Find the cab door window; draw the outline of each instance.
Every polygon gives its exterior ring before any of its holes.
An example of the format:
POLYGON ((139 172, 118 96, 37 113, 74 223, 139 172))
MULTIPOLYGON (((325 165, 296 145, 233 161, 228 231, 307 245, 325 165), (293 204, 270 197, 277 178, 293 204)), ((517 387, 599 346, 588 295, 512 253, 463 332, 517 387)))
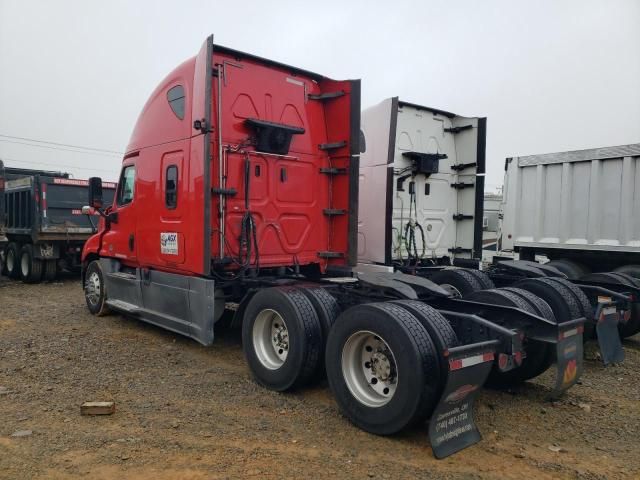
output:
POLYGON ((125 167, 122 172, 120 180, 120 185, 118 193, 117 202, 119 206, 127 205, 132 202, 134 198, 135 188, 135 165, 131 165, 125 167))
POLYGON ((165 187, 165 204, 167 209, 176 209, 178 200, 177 195, 178 169, 176 165, 172 165, 167 168, 166 172, 165 187))

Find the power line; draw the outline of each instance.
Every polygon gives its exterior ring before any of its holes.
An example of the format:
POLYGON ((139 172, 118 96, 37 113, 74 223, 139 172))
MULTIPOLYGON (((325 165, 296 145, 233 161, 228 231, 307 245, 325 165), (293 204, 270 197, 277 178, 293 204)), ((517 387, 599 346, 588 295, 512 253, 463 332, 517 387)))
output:
POLYGON ((5 157, 1 157, 1 159, 12 162, 24 164, 38 165, 42 165, 54 167, 59 168, 61 167, 92 171, 99 171, 113 174, 117 174, 117 169, 116 171, 97 168, 81 167, 73 165, 65 164, 59 164, 48 162, 32 161, 28 161, 20 160, 12 158, 5 157))
POLYGON ((48 141, 23 137, 13 136, 2 134, 0 134, 0 137, 11 138, 11 139, 20 140, 39 143, 43 143, 65 147, 69 147, 86 150, 90 150, 121 155, 125 152, 117 151, 99 148, 93 147, 87 147, 69 144, 48 141))
POLYGON ((0 139, 0 142, 5 142, 15 144, 19 144, 28 146, 33 147, 44 148, 83 154, 118 157, 122 156, 120 154, 110 153, 104 153, 97 151, 88 151, 74 150, 60 147, 44 145, 33 144, 24 142, 13 141, 13 140, 0 139))

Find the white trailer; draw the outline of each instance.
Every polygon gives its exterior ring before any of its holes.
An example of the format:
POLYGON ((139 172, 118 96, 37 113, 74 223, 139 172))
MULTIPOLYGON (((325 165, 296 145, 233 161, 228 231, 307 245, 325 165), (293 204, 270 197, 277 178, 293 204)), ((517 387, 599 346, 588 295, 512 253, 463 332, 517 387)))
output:
POLYGON ((476 265, 481 257, 485 160, 486 118, 466 117, 448 112, 403 101, 393 97, 363 111, 361 118, 361 144, 359 194, 358 260, 363 264, 374 264, 390 266, 417 265, 476 265))
POLYGON ((640 143, 620 146, 508 158, 506 160, 502 210, 501 249, 518 253, 522 260, 533 260, 536 255, 545 255, 572 278, 591 272, 600 272, 616 270, 640 276, 640 220, 637 214, 640 210, 640 143))

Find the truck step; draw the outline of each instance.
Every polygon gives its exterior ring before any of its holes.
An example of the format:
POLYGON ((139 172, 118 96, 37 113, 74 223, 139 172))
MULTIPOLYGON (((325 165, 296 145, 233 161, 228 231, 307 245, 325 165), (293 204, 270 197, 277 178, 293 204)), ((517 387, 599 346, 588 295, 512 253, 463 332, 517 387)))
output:
POLYGON ((136 275, 130 273, 122 272, 110 272, 112 273, 107 273, 107 276, 114 278, 125 280, 135 280, 137 279, 136 275))
POLYGON ((106 304, 110 307, 116 310, 122 311, 128 313, 136 313, 140 311, 140 308, 136 305, 126 302, 119 300, 111 300, 106 300, 106 304))
POLYGON ((319 149, 324 150, 328 150, 335 149, 343 147, 347 145, 347 141, 340 141, 336 142, 330 143, 319 144, 319 149))
POLYGON ((469 125, 450 127, 452 128, 444 128, 444 132, 456 134, 461 132, 462 131, 470 129, 474 128, 473 127, 473 125, 469 124, 469 125))
POLYGON ((456 164, 451 166, 451 170, 458 171, 460 171, 468 168, 477 167, 477 163, 476 162, 472 162, 470 163, 462 163, 456 164))
POLYGON ((313 100, 317 100, 322 101, 331 99, 341 97, 345 95, 344 91, 336 91, 334 92, 329 92, 318 94, 310 94, 308 95, 308 99, 313 100))
POLYGON ((346 210, 342 209, 325 209, 324 208, 323 213, 328 216, 333 216, 342 215, 346 214, 346 210))
POLYGON ((475 183, 469 183, 461 182, 459 183, 452 183, 450 186, 453 188, 458 189, 471 188, 475 186, 475 183))
POLYGON ((323 258, 341 258, 345 255, 341 252, 323 251, 319 251, 321 252, 318 252, 318 257, 323 258))
POLYGON ((324 174, 333 175, 344 174, 348 173, 346 168, 321 168, 319 169, 320 173, 324 174))

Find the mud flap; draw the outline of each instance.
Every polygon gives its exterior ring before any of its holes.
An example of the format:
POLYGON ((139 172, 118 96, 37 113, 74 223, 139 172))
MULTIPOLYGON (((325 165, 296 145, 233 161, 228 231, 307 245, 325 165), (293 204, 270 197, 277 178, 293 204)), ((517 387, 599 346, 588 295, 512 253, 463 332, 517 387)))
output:
POLYGON ((577 382, 581 375, 583 370, 583 336, 584 326, 581 324, 570 328, 560 331, 556 348, 557 365, 555 385, 550 395, 550 399, 556 399, 577 382))
POLYGON ((446 457, 480 441, 481 435, 474 421, 473 408, 474 402, 491 369, 494 358, 494 350, 485 348, 471 350, 467 346, 450 349, 448 358, 449 364, 448 378, 442 395, 429 423, 429 438, 434 455, 438 459, 446 457))
POLYGON ((615 305, 598 308, 596 329, 598 342, 603 362, 605 366, 612 363, 620 363, 624 361, 624 352, 618 330, 619 314, 615 305))

